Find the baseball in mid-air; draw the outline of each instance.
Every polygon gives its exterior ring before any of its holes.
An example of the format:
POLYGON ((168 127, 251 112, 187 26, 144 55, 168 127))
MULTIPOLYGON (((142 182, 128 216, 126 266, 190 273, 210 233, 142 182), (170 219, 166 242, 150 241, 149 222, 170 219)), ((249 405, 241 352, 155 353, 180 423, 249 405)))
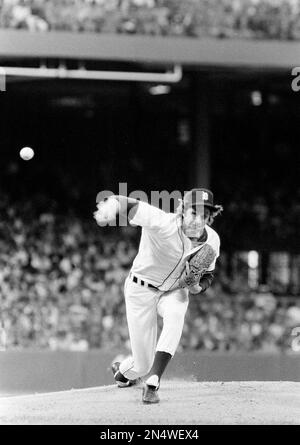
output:
POLYGON ((34 152, 32 148, 28 147, 23 147, 20 151, 20 157, 24 160, 31 160, 33 158, 34 154, 34 152))

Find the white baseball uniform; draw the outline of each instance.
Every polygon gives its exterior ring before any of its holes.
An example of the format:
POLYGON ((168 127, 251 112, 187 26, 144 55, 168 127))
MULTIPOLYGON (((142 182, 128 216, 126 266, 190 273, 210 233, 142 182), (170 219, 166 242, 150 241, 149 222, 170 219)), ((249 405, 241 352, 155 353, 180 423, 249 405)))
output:
POLYGON ((129 275, 126 280, 124 289, 126 306, 126 311, 132 354, 121 363, 120 372, 127 378, 132 380, 147 374, 151 368, 156 351, 163 351, 174 355, 180 340, 184 323, 184 319, 188 304, 188 289, 178 289, 178 281, 190 256, 207 244, 211 246, 215 253, 215 257, 207 271, 214 271, 216 259, 219 255, 220 241, 218 234, 209 226, 205 226, 207 237, 206 241, 193 249, 191 239, 186 237, 182 229, 182 219, 180 215, 165 212, 144 202, 140 202, 136 214, 130 221, 131 225, 142 226, 142 231, 138 254, 134 261, 129 275), (157 344, 157 314, 163 318, 163 328, 157 344), (150 284, 156 288, 146 286, 150 284))

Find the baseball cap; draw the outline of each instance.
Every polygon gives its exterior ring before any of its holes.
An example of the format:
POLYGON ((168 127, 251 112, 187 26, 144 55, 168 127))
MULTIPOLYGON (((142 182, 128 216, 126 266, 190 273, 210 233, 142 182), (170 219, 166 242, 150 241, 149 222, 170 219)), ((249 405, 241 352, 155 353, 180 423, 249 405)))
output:
POLYGON ((218 208, 219 207, 214 205, 214 196, 212 192, 208 189, 204 188, 195 188, 185 193, 183 201, 185 206, 189 206, 202 205, 210 208, 213 210, 217 210, 218 208))

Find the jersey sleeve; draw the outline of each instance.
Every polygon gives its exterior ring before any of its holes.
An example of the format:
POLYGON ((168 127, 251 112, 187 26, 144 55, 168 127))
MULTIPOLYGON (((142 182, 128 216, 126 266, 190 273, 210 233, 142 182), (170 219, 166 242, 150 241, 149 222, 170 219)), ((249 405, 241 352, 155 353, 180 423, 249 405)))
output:
POLYGON ((145 228, 159 231, 168 229, 170 222, 170 214, 169 214, 158 208, 147 203, 140 201, 136 212, 132 219, 130 217, 130 224, 134 226, 140 226, 145 228))

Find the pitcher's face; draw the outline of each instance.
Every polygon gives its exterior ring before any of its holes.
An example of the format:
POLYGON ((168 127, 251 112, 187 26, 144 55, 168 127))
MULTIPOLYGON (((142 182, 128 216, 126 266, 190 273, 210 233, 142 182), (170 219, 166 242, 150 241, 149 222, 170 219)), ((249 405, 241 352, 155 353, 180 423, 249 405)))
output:
POLYGON ((197 206, 191 206, 185 209, 183 216, 183 230, 185 234, 188 238, 198 238, 202 235, 204 228, 208 221, 210 216, 210 210, 202 205, 197 206))

